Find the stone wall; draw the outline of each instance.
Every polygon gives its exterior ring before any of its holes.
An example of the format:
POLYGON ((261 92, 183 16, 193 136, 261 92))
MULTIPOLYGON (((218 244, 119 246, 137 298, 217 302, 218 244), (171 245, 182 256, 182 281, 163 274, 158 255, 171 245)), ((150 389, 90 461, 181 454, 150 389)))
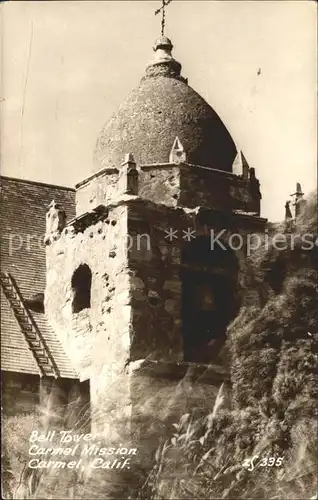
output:
POLYGON ((32 414, 36 412, 40 399, 40 378, 39 376, 22 373, 3 372, 1 373, 2 385, 2 399, 3 415, 6 417, 15 416, 21 414, 32 414))
MULTIPOLYGON (((218 365, 204 365, 184 362, 178 363, 168 363, 146 360, 135 367, 136 363, 131 363, 127 370, 130 375, 130 383, 134 412, 133 410, 134 424, 138 426, 134 430, 142 436, 149 436, 149 431, 141 425, 147 423, 151 418, 160 425, 170 425, 178 420, 184 413, 191 412, 199 414, 203 411, 212 411, 216 395, 222 383, 229 384, 229 374, 227 370, 218 365)), ((160 433, 162 437, 162 427, 160 433)))
POLYGON ((260 197, 251 190, 250 179, 231 173, 188 164, 162 164, 160 165, 140 166, 138 180, 139 186, 138 195, 153 202, 170 206, 182 206, 190 208, 200 207, 211 208, 224 211, 240 210, 247 212, 260 212, 260 197))
POLYGON ((107 389, 99 392, 98 403, 98 413, 94 419, 94 430, 106 434, 109 439, 123 443, 129 443, 138 449, 138 460, 145 468, 153 466, 153 455, 158 447, 159 443, 171 436, 173 428, 172 424, 177 423, 184 414, 190 412, 198 417, 204 413, 212 411, 217 393, 222 383, 229 384, 229 376, 227 371, 218 366, 208 366, 185 363, 167 363, 145 360, 128 363, 125 369, 107 389))
POLYGON ((65 379, 54 379, 46 377, 41 377, 39 392, 40 398, 40 413, 43 426, 53 427, 56 425, 62 428, 74 429, 81 428, 89 430, 90 426, 90 412, 89 408, 90 398, 90 390, 88 381, 81 383, 77 380, 65 379))
POLYGON ((139 183, 138 195, 142 198, 147 199, 159 204, 164 204, 170 206, 176 206, 180 195, 180 166, 172 164, 164 164, 159 166, 141 166, 139 172, 138 185, 139 183))
MULTIPOLYGON (((250 212, 259 211, 260 198, 255 194, 251 188, 249 179, 231 173, 188 164, 170 164, 143 165, 138 168, 138 194, 141 198, 150 200, 155 203, 171 206, 182 206, 193 208, 198 206, 226 211, 239 210, 250 212)), ((107 168, 78 184, 76 195, 76 212, 78 216, 93 209, 100 204, 107 205, 121 194, 121 188, 119 180, 121 173, 117 168, 107 168)))
MULTIPOLYGON (((159 393, 166 387, 175 391, 182 377, 169 388, 166 375, 162 372, 163 379, 139 373, 129 368, 135 363, 134 367, 147 361, 179 364, 184 356, 182 321, 182 274, 185 268, 182 256, 185 248, 192 240, 191 234, 187 236, 186 230, 193 231, 196 239, 200 236, 210 237, 210 230, 225 231, 222 241, 226 244, 233 233, 238 233, 244 237, 250 232, 263 232, 265 220, 261 218, 234 213, 232 208, 239 207, 246 189, 243 179, 234 175, 183 165, 144 166, 138 170, 138 195, 130 193, 121 171, 116 185, 116 172, 102 171, 78 187, 78 217, 65 228, 57 241, 51 241, 47 248, 47 284, 45 298, 45 308, 51 324, 80 375, 81 380, 90 379, 92 420, 92 430, 129 435, 132 431, 131 426, 139 406, 144 408, 144 403, 137 403, 136 393, 147 399, 154 387, 159 393), (83 264, 89 267, 91 274, 90 304, 77 313, 72 308, 75 292, 71 285, 74 273, 83 264), (176 236, 169 239, 167 233, 170 228, 176 232, 176 236), (104 209, 95 211, 102 204, 104 209)), ((246 247, 234 251, 238 273, 232 276, 233 291, 238 307, 244 303, 245 290, 242 284, 246 247)), ((216 266, 213 272, 230 274, 232 270, 216 266)))
POLYGON ((92 359, 94 359, 94 371, 100 363, 110 362, 117 360, 120 365, 127 358, 126 351, 129 345, 129 322, 130 308, 127 304, 127 296, 129 292, 127 261, 127 208, 121 205, 109 210, 108 217, 76 234, 65 230, 59 240, 47 247, 47 285, 45 297, 45 307, 50 323, 57 333, 66 351, 80 375, 81 381, 90 378, 91 373, 92 359), (92 274, 91 291, 91 307, 73 314, 72 305, 74 294, 72 287, 72 277, 75 271, 82 264, 86 264, 90 269, 92 274))
POLYGON ((179 227, 186 218, 181 211, 157 206, 150 203, 136 202, 130 205, 128 220, 128 230, 132 243, 128 253, 129 267, 131 271, 131 290, 132 318, 134 335, 131 348, 131 360, 147 358, 159 360, 181 361, 183 357, 181 325, 181 285, 179 276, 180 258, 180 241, 172 245, 165 239, 164 229, 170 227, 179 227))
POLYGON ((77 380, 71 379, 56 379, 27 374, 25 373, 2 372, 2 404, 4 417, 10 417, 28 414, 40 417, 43 425, 48 426, 57 424, 67 428, 73 428, 76 424, 85 425, 87 429, 90 425, 89 400, 89 387, 87 383, 81 383, 77 380))
POLYGON ((180 169, 180 198, 178 204, 184 206, 191 208, 199 206, 227 211, 235 210, 252 211, 252 205, 253 201, 248 188, 248 180, 233 174, 191 165, 182 165, 180 169))
MULTIPOLYGON (((228 264, 219 264, 212 270, 215 275, 226 274, 232 283, 234 300, 238 308, 245 303, 245 295, 249 302, 248 290, 243 279, 245 272, 246 243, 249 232, 263 232, 264 220, 252 217, 236 216, 223 220, 219 217, 219 213, 212 210, 201 213, 194 210, 161 206, 140 200, 134 200, 130 205, 128 213, 128 230, 132 243, 128 253, 128 259, 131 276, 131 294, 133 335, 130 355, 132 360, 147 358, 177 362, 183 360, 184 350, 182 332, 182 274, 186 269, 191 270, 182 260, 182 254, 189 244, 199 237, 210 238, 210 230, 215 230, 215 234, 225 229, 220 241, 228 248, 231 235, 238 234, 244 243, 243 247, 232 252, 236 263, 236 271, 226 267, 228 264), (170 227, 174 230, 176 236, 170 240, 166 235, 170 227), (195 238, 187 237, 186 232, 188 228, 194 231, 195 238)), ((229 249, 222 253, 229 254, 229 249)))
POLYGON ((115 198, 118 190, 118 170, 114 168, 112 169, 105 169, 100 172, 81 182, 76 185, 76 215, 78 216, 93 209, 97 206, 101 204, 107 205, 111 200, 115 198))

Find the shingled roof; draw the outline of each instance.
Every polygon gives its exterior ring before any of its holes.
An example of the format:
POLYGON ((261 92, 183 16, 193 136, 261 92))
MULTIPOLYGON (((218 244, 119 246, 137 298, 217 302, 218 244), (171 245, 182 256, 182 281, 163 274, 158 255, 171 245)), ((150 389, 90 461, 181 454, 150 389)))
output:
MULTIPOLYGON (((49 204, 53 199, 63 207, 69 220, 75 216, 75 190, 68 188, 1 176, 1 194, 2 208, 0 216, 1 224, 1 270, 6 273, 10 273, 14 278, 24 299, 30 299, 34 294, 44 292, 46 275, 45 247, 43 243, 46 215, 49 204)), ((34 374, 39 374, 40 370, 22 332, 8 300, 1 289, 1 369, 7 371, 34 374)), ((52 355, 61 377, 66 378, 77 378, 77 375, 63 349, 55 333, 50 326, 44 314, 31 311, 32 315, 52 355)))

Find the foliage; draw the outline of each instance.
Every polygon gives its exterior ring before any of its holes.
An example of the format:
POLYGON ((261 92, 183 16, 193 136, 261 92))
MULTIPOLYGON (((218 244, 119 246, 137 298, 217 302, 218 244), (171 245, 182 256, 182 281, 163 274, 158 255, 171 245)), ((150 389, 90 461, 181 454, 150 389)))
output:
POLYGON ((263 245, 247 260, 246 285, 255 290, 260 298, 260 304, 242 308, 228 330, 228 348, 230 355, 232 390, 232 409, 227 408, 216 401, 214 409, 205 419, 193 421, 190 415, 185 415, 175 427, 175 433, 170 442, 166 442, 157 453, 157 462, 145 487, 144 498, 164 499, 169 498, 308 498, 317 491, 316 471, 317 467, 317 440, 312 438, 317 436, 317 384, 315 379, 317 363, 318 321, 318 285, 317 211, 316 198, 313 194, 307 205, 305 211, 297 222, 292 233, 283 233, 288 244, 280 250, 275 242, 284 226, 279 226, 270 234, 264 236, 263 245), (281 458, 282 464, 278 466, 262 466, 262 459, 281 458), (242 465, 255 456, 256 467, 250 472, 242 465), (165 479, 165 471, 175 470, 173 478, 165 479), (306 237, 317 244, 311 246, 303 244, 306 237))

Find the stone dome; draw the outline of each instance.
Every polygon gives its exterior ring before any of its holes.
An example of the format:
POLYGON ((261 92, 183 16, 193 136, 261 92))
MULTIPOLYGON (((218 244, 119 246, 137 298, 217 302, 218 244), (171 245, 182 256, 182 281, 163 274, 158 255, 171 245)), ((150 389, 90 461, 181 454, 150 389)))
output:
POLYGON ((171 56, 172 44, 168 38, 163 37, 156 42, 154 47, 155 55, 154 61, 147 67, 145 76, 103 128, 97 142, 94 157, 94 173, 105 167, 120 167, 126 153, 133 153, 136 163, 140 165, 162 163, 169 163, 169 155, 176 137, 180 140, 187 156, 187 163, 209 167, 231 172, 236 153, 236 147, 227 129, 217 114, 207 102, 187 84, 187 80, 180 75, 181 65, 171 56))

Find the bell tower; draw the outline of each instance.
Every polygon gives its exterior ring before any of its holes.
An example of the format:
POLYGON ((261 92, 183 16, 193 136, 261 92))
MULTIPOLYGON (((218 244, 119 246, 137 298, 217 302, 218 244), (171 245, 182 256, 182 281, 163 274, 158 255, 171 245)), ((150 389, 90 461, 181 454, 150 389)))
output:
POLYGON ((181 75, 181 65, 173 58, 171 41, 163 35, 154 46, 155 55, 139 85, 103 128, 96 145, 93 174, 76 185, 76 217, 65 225, 63 207, 50 206, 47 221, 47 285, 45 295, 45 308, 51 323, 82 380, 90 380, 92 428, 94 432, 112 433, 123 439, 133 431, 141 444, 145 438, 149 450, 149 423, 156 411, 158 424, 174 418, 190 406, 199 407, 213 400, 221 381, 228 380, 227 368, 221 361, 220 355, 226 336, 226 328, 246 299, 241 283, 248 234, 263 232, 266 220, 260 217, 260 188, 255 173, 241 153, 237 152, 232 138, 216 112, 192 89, 181 75), (198 388, 189 392, 183 380, 198 388))

